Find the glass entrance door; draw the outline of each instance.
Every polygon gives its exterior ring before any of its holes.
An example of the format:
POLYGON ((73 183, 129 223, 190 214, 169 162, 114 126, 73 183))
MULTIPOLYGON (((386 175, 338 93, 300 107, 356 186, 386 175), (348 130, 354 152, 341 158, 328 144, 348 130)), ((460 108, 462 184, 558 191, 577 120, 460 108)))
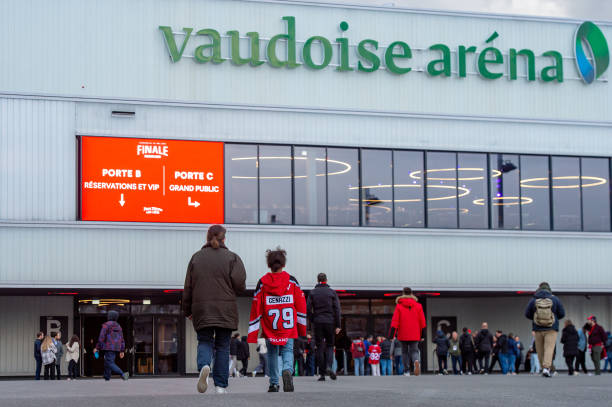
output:
POLYGON ((179 320, 177 316, 157 316, 156 321, 157 353, 156 374, 179 374, 179 360, 178 356, 179 340, 179 320))
POLYGON ((138 315, 134 317, 133 325, 134 343, 134 373, 138 375, 149 375, 154 373, 153 346, 153 335, 154 329, 153 320, 153 316, 149 315, 138 315))

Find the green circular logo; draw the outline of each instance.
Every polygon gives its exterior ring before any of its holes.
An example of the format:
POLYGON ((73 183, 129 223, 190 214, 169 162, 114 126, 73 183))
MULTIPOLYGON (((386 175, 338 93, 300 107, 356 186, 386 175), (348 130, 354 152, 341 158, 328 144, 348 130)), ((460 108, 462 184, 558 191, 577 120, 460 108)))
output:
POLYGON ((604 35, 598 26, 591 22, 584 22, 578 27, 575 37, 575 54, 577 67, 580 74, 585 83, 589 84, 598 78, 607 70, 610 61, 608 45, 604 35))

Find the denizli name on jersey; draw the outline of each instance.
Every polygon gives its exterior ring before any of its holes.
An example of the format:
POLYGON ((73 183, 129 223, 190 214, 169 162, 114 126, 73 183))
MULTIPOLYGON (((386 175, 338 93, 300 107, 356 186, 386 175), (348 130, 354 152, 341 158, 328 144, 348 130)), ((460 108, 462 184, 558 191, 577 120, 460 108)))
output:
POLYGON ((285 295, 283 296, 266 296, 266 303, 267 305, 288 304, 293 304, 293 295, 285 295))

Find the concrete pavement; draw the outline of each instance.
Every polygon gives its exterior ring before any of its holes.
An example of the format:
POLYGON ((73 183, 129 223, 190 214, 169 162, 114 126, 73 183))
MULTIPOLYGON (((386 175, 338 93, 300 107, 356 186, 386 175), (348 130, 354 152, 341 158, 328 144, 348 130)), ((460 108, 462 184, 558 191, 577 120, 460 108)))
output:
POLYGON ((328 406, 349 407, 372 405, 378 406, 423 405, 489 406, 493 404, 540 406, 608 405, 612 396, 612 375, 569 377, 563 374, 550 379, 535 376, 523 375, 508 377, 499 375, 479 376, 361 377, 341 377, 335 382, 317 383, 313 377, 295 378, 295 393, 266 394, 268 385, 267 378, 243 378, 230 380, 229 395, 216 395, 212 387, 203 395, 196 392, 196 378, 169 378, 131 379, 127 382, 115 379, 108 383, 98 379, 86 379, 74 381, 0 381, 0 406, 5 407, 53 405, 64 407, 73 407, 131 406, 135 407, 186 406, 271 407, 275 406, 308 407, 328 406))

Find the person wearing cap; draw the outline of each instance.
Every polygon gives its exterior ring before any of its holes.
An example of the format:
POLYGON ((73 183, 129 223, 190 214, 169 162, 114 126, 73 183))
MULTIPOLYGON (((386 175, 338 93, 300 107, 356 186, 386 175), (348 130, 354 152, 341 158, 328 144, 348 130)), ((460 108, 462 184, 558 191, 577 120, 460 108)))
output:
POLYGON ((533 321, 533 330, 535 333, 535 342, 536 350, 543 369, 541 374, 545 377, 551 377, 550 370, 552 366, 553 357, 559 328, 559 321, 565 317, 565 310, 560 300, 552 294, 550 286, 547 282, 542 282, 530 301, 525 311, 525 316, 529 319, 533 321))
POLYGON ((590 327, 588 339, 588 345, 591 350, 591 356, 595 369, 595 375, 601 375, 601 365, 602 353, 607 340, 607 335, 604 329, 597 323, 597 319, 593 314, 587 319, 587 323, 590 327))

